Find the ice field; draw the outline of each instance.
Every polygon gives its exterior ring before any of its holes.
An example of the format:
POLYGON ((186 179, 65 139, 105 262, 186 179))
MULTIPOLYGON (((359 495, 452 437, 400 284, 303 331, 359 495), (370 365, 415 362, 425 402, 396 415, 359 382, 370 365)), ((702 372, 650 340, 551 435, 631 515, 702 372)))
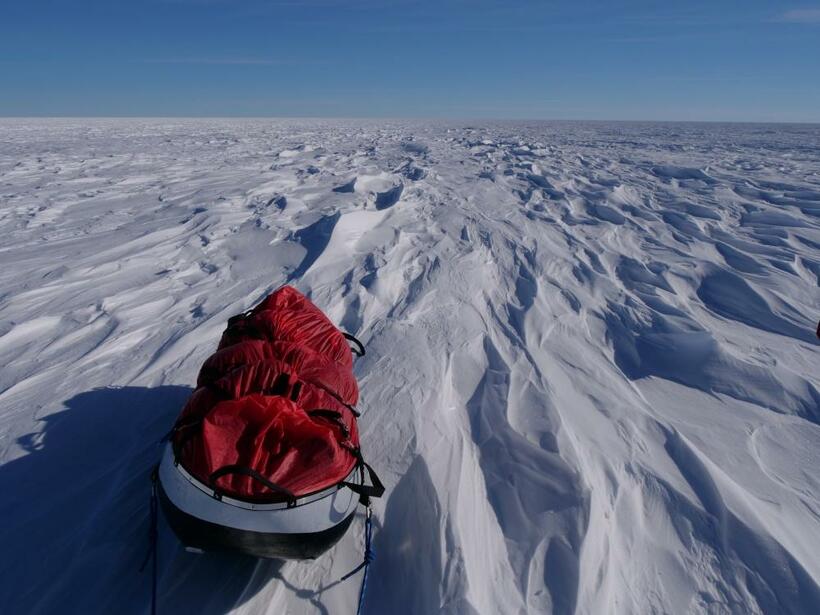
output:
MULTIPOLYGON (((298 120, 5 120, 0 125, 0 613, 148 613, 150 578, 138 570, 148 547, 149 471, 204 359, 214 350, 227 320, 284 283, 293 284, 368 347, 358 365, 363 449, 389 488, 375 506, 375 552, 366 595, 366 614, 671 613, 819 613, 820 607, 820 346, 820 125, 567 123, 298 120)), ((160 529, 159 613, 355 613, 359 579, 336 582, 362 558, 362 522, 357 519, 346 537, 327 556, 312 562, 281 562, 185 551, 164 522, 160 529)))

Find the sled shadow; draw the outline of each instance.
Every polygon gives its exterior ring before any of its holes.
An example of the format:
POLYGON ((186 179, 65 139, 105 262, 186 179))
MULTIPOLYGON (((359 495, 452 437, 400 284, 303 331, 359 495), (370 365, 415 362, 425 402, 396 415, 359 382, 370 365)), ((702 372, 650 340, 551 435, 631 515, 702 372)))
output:
MULTIPOLYGON (((160 442, 193 389, 180 386, 162 386, 154 388, 129 387, 97 389, 81 393, 64 402, 64 408, 39 420, 32 432, 16 439, 25 454, 0 466, 0 544, 0 613, 52 612, 81 613, 102 612, 147 613, 150 605, 150 571, 138 572, 148 549, 150 472, 161 454, 160 442)), ((276 575, 282 563, 222 554, 188 554, 161 518, 159 544, 159 608, 165 612, 223 613, 251 598, 276 575)))

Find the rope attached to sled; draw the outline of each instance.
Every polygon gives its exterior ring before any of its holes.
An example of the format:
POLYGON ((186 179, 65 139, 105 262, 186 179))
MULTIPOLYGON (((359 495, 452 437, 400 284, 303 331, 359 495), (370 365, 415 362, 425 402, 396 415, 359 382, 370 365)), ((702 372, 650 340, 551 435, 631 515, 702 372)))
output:
POLYGON ((365 508, 365 540, 363 561, 355 568, 340 578, 339 582, 343 582, 363 569, 364 571, 360 588, 357 611, 357 615, 362 615, 368 577, 369 566, 376 557, 372 545, 372 520, 371 497, 381 497, 386 489, 375 472, 363 459, 360 450, 356 449, 355 453, 358 460, 361 477, 361 484, 343 482, 339 484, 352 490, 360 496, 360 502, 365 508), (367 485, 365 479, 365 470, 369 473, 371 485, 367 485))
POLYGON ((339 580, 343 582, 364 568, 364 573, 362 579, 362 583, 360 588, 357 615, 362 615, 365 595, 368 577, 369 565, 376 558, 371 545, 372 539, 372 515, 369 503, 366 507, 365 530, 365 540, 364 557, 363 562, 339 580))
POLYGON ((149 550, 139 570, 143 572, 150 558, 152 562, 151 615, 156 615, 157 611, 157 582, 158 572, 157 568, 158 516, 157 486, 158 476, 158 466, 156 466, 151 473, 151 479, 152 485, 151 490, 150 505, 149 550))

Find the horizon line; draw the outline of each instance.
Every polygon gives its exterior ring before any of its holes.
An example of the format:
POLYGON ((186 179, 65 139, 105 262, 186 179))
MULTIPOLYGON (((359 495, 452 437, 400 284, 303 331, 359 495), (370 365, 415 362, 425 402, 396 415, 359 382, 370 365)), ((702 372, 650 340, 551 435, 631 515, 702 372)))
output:
POLYGON ((738 120, 716 119, 645 119, 623 118, 529 118, 478 116, 358 116, 308 115, 302 116, 280 115, 124 115, 0 115, 0 120, 113 120, 117 119, 148 120, 330 120, 383 121, 483 121, 510 122, 571 122, 632 123, 719 124, 768 124, 791 125, 820 125, 820 120, 738 120))

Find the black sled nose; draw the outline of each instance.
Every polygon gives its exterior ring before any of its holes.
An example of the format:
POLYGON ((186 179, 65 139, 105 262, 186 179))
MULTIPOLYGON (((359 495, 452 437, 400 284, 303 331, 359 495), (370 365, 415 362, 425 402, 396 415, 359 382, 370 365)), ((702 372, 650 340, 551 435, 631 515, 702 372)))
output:
POLYGON ((184 545, 205 551, 234 552, 262 558, 303 559, 315 559, 335 545, 345 534, 352 522, 355 513, 351 513, 336 525, 324 530, 308 533, 266 533, 236 528, 218 524, 198 518, 179 509, 171 500, 160 482, 159 489, 159 500, 164 514, 174 532, 184 545))

